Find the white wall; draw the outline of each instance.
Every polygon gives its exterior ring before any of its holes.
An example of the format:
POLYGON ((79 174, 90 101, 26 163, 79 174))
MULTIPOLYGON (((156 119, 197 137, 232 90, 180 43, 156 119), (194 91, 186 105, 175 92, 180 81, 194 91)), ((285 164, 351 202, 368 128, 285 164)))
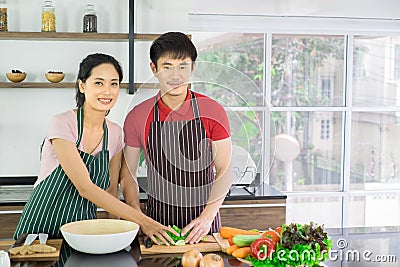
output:
MULTIPOLYGON (((49 120, 51 116, 74 107, 74 89, 22 89, 0 88, 0 157, 0 176, 37 176, 39 164, 39 146, 46 133, 49 120)), ((14 69, 20 69, 27 73, 26 82, 47 82, 44 75, 48 70, 62 70, 66 75, 64 81, 69 82, 75 81, 80 61, 89 53, 100 52, 113 55, 120 61, 125 73, 124 82, 127 82, 128 64, 128 42, 100 42, 23 40, 0 40, 0 82, 9 82, 4 74, 14 69)), ((8 2, 9 31, 39 32, 41 28, 41 7, 43 1, 37 0, 30 1, 14 0, 8 2)), ((107 0, 98 0, 94 2, 98 17, 98 32, 117 32, 128 33, 128 1, 120 1, 116 4, 107 0)), ((71 0, 67 1, 54 0, 54 4, 56 8, 56 29, 60 32, 81 32, 83 13, 86 1, 71 0)), ((132 96, 127 94, 125 90, 121 90, 121 98, 109 116, 122 125, 124 114, 132 96)))
POLYGON ((192 1, 189 10, 190 13, 208 14, 254 15, 305 16, 351 17, 368 18, 399 18, 399 6, 400 4, 398 0, 384 0, 380 1, 366 0, 302 0, 249 0, 245 1, 237 0, 204 0, 200 1, 192 1))
MULTIPOLYGON (((135 27, 137 33, 162 33, 168 31, 188 31, 188 13, 256 15, 334 16, 389 18, 398 18, 399 0, 371 1, 343 1, 323 0, 319 1, 303 0, 250 0, 246 1, 232 0, 179 1, 175 0, 136 0, 135 27)), ((74 89, 20 89, 0 88, 0 176, 24 176, 37 175, 39 163, 39 145, 46 132, 48 121, 52 115, 74 107, 74 89)), ((44 73, 50 70, 63 70, 66 74, 65 81, 71 82, 75 80, 79 62, 88 54, 94 52, 102 52, 112 54, 121 62, 126 76, 123 81, 127 83, 128 63, 128 44, 117 42, 84 42, 46 41, 0 40, 0 82, 6 81, 5 73, 16 67, 28 73, 26 81, 45 81, 44 73)), ((42 0, 8 0, 9 12, 9 31, 40 31, 42 0)), ((93 0, 98 14, 98 32, 128 32, 128 0, 111 1, 107 0, 93 0)), ((57 31, 70 32, 82 32, 82 17, 86 1, 72 0, 67 1, 55 0, 56 11, 57 31)), ((120 97, 109 118, 122 125, 125 114, 131 106, 155 92, 142 92, 134 96, 126 94, 125 90, 121 90, 120 97)), ((137 43, 135 51, 135 76, 138 81, 145 81, 152 76, 149 67, 148 51, 149 43, 137 43)))

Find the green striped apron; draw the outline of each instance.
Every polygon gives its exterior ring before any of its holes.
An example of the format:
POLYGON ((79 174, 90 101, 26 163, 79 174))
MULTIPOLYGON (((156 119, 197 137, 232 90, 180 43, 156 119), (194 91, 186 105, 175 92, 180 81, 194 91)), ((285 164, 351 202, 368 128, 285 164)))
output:
MULTIPOLYGON (((97 208, 95 204, 80 196, 78 191, 62 169, 60 164, 47 178, 42 181, 34 188, 33 192, 25 206, 14 234, 14 239, 24 233, 48 233, 50 238, 61 238, 61 233, 59 229, 62 225, 70 222, 89 219, 93 219, 97 217, 96 212, 97 208)), ((108 132, 105 120, 104 122, 104 130, 102 151, 96 156, 94 156, 79 150, 79 153, 89 172, 92 182, 103 189, 107 189, 110 185, 109 174, 109 153, 107 149, 108 145, 108 132)), ((78 138, 76 145, 78 148, 82 138, 83 128, 83 109, 79 108, 77 112, 78 130, 78 138)))

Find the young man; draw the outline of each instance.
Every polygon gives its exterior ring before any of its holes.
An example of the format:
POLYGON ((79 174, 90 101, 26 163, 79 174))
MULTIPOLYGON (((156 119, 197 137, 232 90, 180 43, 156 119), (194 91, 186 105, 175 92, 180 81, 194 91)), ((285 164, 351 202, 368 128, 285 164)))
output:
POLYGON ((171 241, 165 230, 174 225, 183 228, 182 235, 190 232, 185 243, 198 243, 204 235, 214 232, 218 232, 221 225, 219 209, 232 183, 231 162, 231 143, 229 123, 226 113, 222 106, 208 97, 189 90, 188 83, 196 65, 197 51, 190 39, 184 33, 170 32, 162 35, 154 41, 150 49, 151 69, 159 83, 160 91, 156 96, 145 101, 133 108, 126 117, 124 125, 125 143, 124 158, 120 177, 131 175, 134 179, 122 179, 121 186, 128 204, 139 209, 138 188, 135 176, 142 149, 144 149, 147 168, 148 189, 147 187, 148 200, 146 211, 147 215, 160 223, 160 227, 146 227, 145 234, 158 244, 157 236, 162 242, 171 241), (136 190, 131 190, 133 185, 136 190))

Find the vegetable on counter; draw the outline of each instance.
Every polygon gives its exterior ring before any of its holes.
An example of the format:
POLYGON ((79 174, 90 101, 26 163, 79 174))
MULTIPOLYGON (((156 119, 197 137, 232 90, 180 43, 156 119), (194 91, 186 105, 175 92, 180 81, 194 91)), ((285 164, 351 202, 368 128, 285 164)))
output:
POLYGON ((276 243, 276 251, 272 253, 270 257, 264 260, 260 260, 251 256, 245 258, 250 261, 254 267, 262 267, 269 266, 284 267, 289 265, 293 267, 302 265, 313 266, 320 266, 319 264, 328 259, 328 253, 332 246, 331 241, 326 233, 323 229, 323 226, 318 226, 311 222, 308 224, 301 224, 293 223, 289 225, 282 225, 282 228, 280 236, 280 241, 276 243))
MULTIPOLYGON (((190 231, 183 236, 180 235, 181 234, 182 230, 178 227, 174 225, 172 227, 179 235, 179 236, 177 236, 172 233, 168 231, 165 232, 172 238, 176 245, 183 245, 185 244, 184 241, 188 235, 189 235, 190 231)), ((161 240, 157 240, 161 243, 162 243, 161 240)))
POLYGON ((307 245, 311 245, 311 249, 317 249, 317 243, 322 251, 328 251, 328 245, 326 241, 328 238, 327 233, 324 231, 322 226, 315 227, 312 221, 310 224, 306 224, 302 225, 293 223, 289 225, 284 225, 281 235, 282 241, 282 248, 292 248, 296 244, 307 245))
POLYGON ((248 257, 251 253, 251 251, 250 247, 242 247, 238 249, 233 251, 232 256, 238 258, 244 258, 248 257))
POLYGON ((329 252, 332 247, 332 241, 324 230, 322 225, 318 225, 311 222, 308 224, 301 224, 293 223, 265 231, 257 231, 226 227, 221 227, 220 236, 229 240, 231 245, 226 252, 234 257, 244 259, 250 262, 255 267, 283 267, 290 266, 294 267, 302 265, 313 266, 315 267, 328 258, 329 252))
POLYGON ((263 238, 267 238, 271 239, 274 243, 276 243, 280 241, 280 234, 274 230, 269 230, 265 232, 262 235, 263 238))
POLYGON ((226 254, 230 255, 236 250, 240 248, 240 247, 236 245, 232 245, 226 249, 226 254))
POLYGON ((183 255, 181 261, 182 267, 198 267, 203 256, 201 252, 197 250, 187 250, 183 255))
POLYGON ((228 242, 230 245, 234 245, 233 241, 233 237, 236 235, 232 235, 228 238, 228 242))
POLYGON ((262 235, 244 235, 238 234, 240 235, 235 235, 232 240, 234 244, 239 246, 240 247, 250 246, 255 240, 262 237, 262 235))
POLYGON ((250 247, 251 251, 251 256, 259 260, 264 260, 268 258, 270 258, 271 254, 275 251, 276 247, 276 242, 274 242, 269 238, 261 238, 257 239, 252 243, 250 247))
POLYGON ((282 229, 282 227, 280 226, 276 228, 275 230, 280 236, 282 229))
POLYGON ((204 255, 204 256, 200 261, 199 267, 222 267, 224 266, 224 262, 221 256, 217 254, 213 253, 212 253, 204 255))
POLYGON ((255 230, 246 230, 237 228, 229 227, 224 227, 224 226, 220 228, 220 234, 222 238, 224 238, 228 239, 230 236, 235 235, 241 234, 242 235, 259 235, 260 233, 259 231, 255 230))

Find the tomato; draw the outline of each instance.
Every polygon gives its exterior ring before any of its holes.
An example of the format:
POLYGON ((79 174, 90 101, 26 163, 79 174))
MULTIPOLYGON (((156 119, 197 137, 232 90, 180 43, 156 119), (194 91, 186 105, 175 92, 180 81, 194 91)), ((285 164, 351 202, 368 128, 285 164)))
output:
POLYGON ((282 228, 283 227, 278 227, 274 230, 278 233, 281 234, 282 228))
POLYGON ((269 230, 265 232, 264 232, 262 236, 263 238, 267 238, 271 239, 274 243, 276 243, 280 241, 280 234, 274 230, 269 230))
POLYGON ((262 261, 270 257, 273 252, 275 251, 276 247, 276 243, 274 243, 271 239, 267 238, 259 238, 252 243, 250 247, 251 252, 251 256, 257 259, 262 261))

